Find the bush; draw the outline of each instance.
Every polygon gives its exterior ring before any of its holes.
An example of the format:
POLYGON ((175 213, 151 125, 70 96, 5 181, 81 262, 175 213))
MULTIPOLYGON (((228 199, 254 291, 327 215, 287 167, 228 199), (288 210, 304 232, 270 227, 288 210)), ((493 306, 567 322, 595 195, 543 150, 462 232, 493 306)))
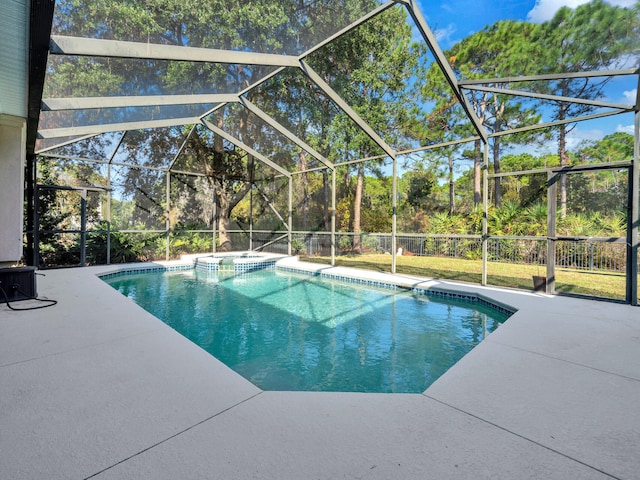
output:
MULTIPOLYGON (((123 234, 119 232, 110 232, 110 249, 111 253, 110 258, 110 263, 128 263, 138 261, 144 259, 143 251, 145 246, 144 240, 138 241, 132 241, 131 236, 123 234)), ((107 264, 107 222, 101 222, 99 226, 100 230, 96 232, 89 232, 87 236, 86 251, 86 255, 87 263, 91 265, 102 264, 107 264)))
POLYGON ((378 252, 379 248, 379 240, 377 236, 368 235, 364 235, 361 240, 363 248, 364 248, 370 251, 377 252, 378 252))
POLYGON ((341 236, 339 242, 338 242, 340 250, 344 251, 353 249, 352 248, 352 241, 351 237, 347 236, 341 236))
MULTIPOLYGON (((212 251, 212 235, 208 233, 182 231, 180 232, 174 232, 171 236, 169 254, 171 258, 177 258, 183 254, 203 253, 212 251)), ((163 237, 158 243, 156 253, 160 256, 165 256, 166 241, 163 237)))
POLYGON ((306 247, 304 243, 301 240, 297 239, 292 239, 291 246, 293 254, 306 254, 306 247))

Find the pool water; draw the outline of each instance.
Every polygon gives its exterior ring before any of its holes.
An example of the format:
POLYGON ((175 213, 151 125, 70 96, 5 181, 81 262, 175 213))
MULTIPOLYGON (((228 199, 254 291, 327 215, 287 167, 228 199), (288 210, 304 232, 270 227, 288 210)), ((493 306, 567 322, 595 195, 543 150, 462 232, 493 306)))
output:
POLYGON ((241 274, 190 271, 149 273, 112 277, 105 281, 259 387, 264 390, 334 391, 418 393, 423 391, 506 319, 507 315, 480 304, 367 286, 295 273, 265 270, 241 274))

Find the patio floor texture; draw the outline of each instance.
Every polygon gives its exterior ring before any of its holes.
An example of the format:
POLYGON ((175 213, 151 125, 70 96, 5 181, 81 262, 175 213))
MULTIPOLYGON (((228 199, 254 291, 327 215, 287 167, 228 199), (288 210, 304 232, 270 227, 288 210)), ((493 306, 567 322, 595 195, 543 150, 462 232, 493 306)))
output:
MULTIPOLYGON (((434 281, 430 285, 476 292, 517 308, 518 312, 422 394, 395 394, 263 392, 104 283, 95 274, 114 270, 114 266, 44 271, 37 279, 39 296, 58 300, 56 307, 16 313, 0 305, 0 479, 339 479, 635 479, 640 478, 640 309, 624 305, 434 281)), ((23 308, 32 303, 27 300, 13 305, 23 308)))

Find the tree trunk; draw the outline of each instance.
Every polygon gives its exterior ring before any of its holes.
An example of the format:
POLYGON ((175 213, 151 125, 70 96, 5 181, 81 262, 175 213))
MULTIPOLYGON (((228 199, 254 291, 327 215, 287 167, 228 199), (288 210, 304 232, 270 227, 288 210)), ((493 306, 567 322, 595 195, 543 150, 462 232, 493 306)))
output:
MULTIPOLYGON (((329 169, 322 169, 323 187, 323 223, 325 232, 331 232, 330 210, 331 200, 331 192, 329 174, 329 169)), ((322 235, 320 239, 323 251, 323 255, 330 251, 330 235, 322 235)))
MULTIPOLYGON (((477 205, 482 202, 482 192, 481 188, 482 182, 482 170, 481 166, 483 161, 483 156, 481 140, 476 140, 474 143, 475 152, 474 163, 474 204, 477 205)), ((488 94, 487 92, 484 92, 480 98, 476 98, 474 94, 472 102, 477 115, 480 125, 484 125, 488 94)))
MULTIPOLYGON (((217 229, 219 244, 218 249, 222 251, 228 251, 231 246, 230 239, 227 232, 229 228, 228 213, 228 198, 224 188, 224 184, 223 180, 220 176, 221 172, 216 172, 215 167, 210 174, 212 178, 211 181, 212 185, 215 190, 215 197, 216 201, 217 229)), ((224 156, 224 143, 223 139, 220 135, 214 134, 213 144, 214 156, 214 164, 218 162, 216 155, 224 156)), ((224 128, 224 119, 221 115, 217 120, 217 128, 224 128)))
POLYGON ((324 206, 323 204, 323 218, 324 228, 326 232, 331 230, 329 215, 329 207, 331 200, 330 194, 329 177, 329 170, 325 168, 322 172, 323 180, 324 206))
POLYGON ((448 158, 448 162, 449 192, 449 215, 453 215, 455 211, 455 195, 454 186, 453 163, 453 156, 450 154, 448 158))
MULTIPOLYGON (((218 204, 218 225, 219 245, 218 250, 224 252, 231 251, 232 247, 232 243, 228 232, 230 228, 230 208, 228 195, 220 188, 218 188, 217 198, 218 204)), ((221 186, 221 183, 216 186, 221 186)))
POLYGON ((474 204, 477 205, 481 203, 482 201, 481 187, 482 181, 481 177, 482 173, 481 166, 482 162, 481 143, 480 139, 474 142, 475 149, 474 164, 474 204))
MULTIPOLYGON (((494 138, 493 141, 492 151, 493 155, 494 173, 498 175, 501 171, 500 160, 500 142, 498 138, 494 138)), ((499 208, 501 205, 501 177, 494 177, 494 190, 495 206, 499 208)))
POLYGON ((304 230, 308 229, 309 196, 309 186, 308 173, 304 172, 308 167, 306 152, 302 150, 299 155, 299 162, 300 168, 304 173, 301 174, 302 204, 302 226, 304 230))
MULTIPOLYGON (((566 148, 566 137, 567 133, 565 124, 561 124, 559 127, 558 142, 558 153, 560 164, 560 166, 567 166, 569 163, 566 148)), ((565 174, 561 174, 559 187, 560 193, 559 209, 561 218, 565 218, 567 214, 567 178, 565 174)), ((567 104, 562 103, 559 110, 558 117, 559 120, 566 120, 567 104)))
MULTIPOLYGON (((225 170, 226 154, 222 137, 218 135, 214 135, 213 150, 213 161, 212 165, 208 166, 207 175, 215 191, 217 205, 217 228, 219 239, 219 251, 228 251, 232 250, 232 244, 229 232, 231 222, 230 217, 233 210, 249 191, 253 181, 253 171, 254 161, 253 156, 247 155, 247 179, 238 187, 235 181, 228 179, 225 170)), ((224 118, 218 119, 218 127, 223 128, 224 118)), ((241 125, 241 132, 245 126, 244 121, 241 125)))
POLYGON ((354 200, 354 210, 353 225, 354 237, 353 246, 354 250, 361 251, 360 233, 361 223, 361 208, 363 192, 364 174, 364 163, 360 162, 358 165, 356 188, 354 200))

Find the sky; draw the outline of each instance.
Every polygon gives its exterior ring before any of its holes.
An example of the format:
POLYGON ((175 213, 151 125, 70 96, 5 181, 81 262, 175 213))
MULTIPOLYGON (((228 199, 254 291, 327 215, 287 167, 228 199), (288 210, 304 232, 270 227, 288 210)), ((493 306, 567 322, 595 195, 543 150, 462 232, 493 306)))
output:
MULTIPOLYGON (((417 0, 418 6, 441 42, 441 46, 445 49, 467 36, 499 20, 524 20, 536 23, 541 23, 551 19, 556 12, 563 6, 574 8, 591 0, 516 0, 512 1, 496 0, 417 0)), ((607 0, 608 4, 624 7, 631 7, 636 0, 607 0)))
MULTIPOLYGON (((511 1, 499 0, 417 0, 417 4, 443 49, 447 49, 467 36, 499 20, 520 20, 541 23, 550 19, 563 6, 574 8, 590 0, 515 0, 511 1)), ((573 131, 569 140, 569 148, 575 147, 585 140, 597 140, 608 134, 618 131, 633 133, 633 114, 626 114, 609 118, 580 123, 573 131)), ((607 100, 617 103, 630 104, 635 103, 637 84, 627 80, 615 80, 607 90, 607 100)), ((624 7, 631 7, 637 0, 607 0, 608 4, 624 7)))

